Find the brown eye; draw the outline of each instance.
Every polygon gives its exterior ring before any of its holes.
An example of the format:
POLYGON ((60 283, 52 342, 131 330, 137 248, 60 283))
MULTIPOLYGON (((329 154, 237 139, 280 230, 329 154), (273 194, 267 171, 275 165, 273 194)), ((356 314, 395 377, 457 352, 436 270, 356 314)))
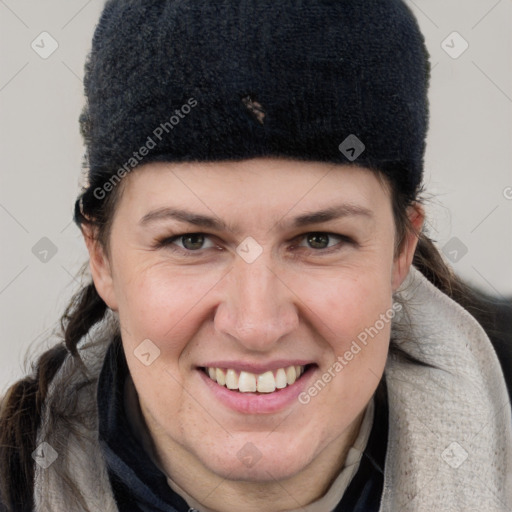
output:
POLYGON ((302 236, 303 241, 298 245, 302 247, 308 247, 316 251, 334 248, 338 246, 342 247, 346 243, 352 243, 351 239, 347 236, 330 233, 320 232, 311 232, 302 236))
POLYGON ((165 248, 180 251, 185 254, 195 252, 199 253, 202 249, 210 249, 216 247, 209 235, 202 233, 186 233, 165 238, 160 240, 156 243, 156 247, 161 248, 165 248))

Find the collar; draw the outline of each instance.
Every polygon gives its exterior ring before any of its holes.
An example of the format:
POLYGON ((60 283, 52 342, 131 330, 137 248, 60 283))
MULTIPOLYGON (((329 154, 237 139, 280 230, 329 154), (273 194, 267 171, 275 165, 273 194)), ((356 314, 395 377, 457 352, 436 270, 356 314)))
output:
POLYGON ((137 437, 132 432, 125 412, 124 401, 124 384, 129 373, 120 338, 116 337, 108 348, 99 378, 97 394, 99 442, 107 464, 109 477, 117 504, 120 510, 171 512, 187 512, 189 508, 184 500, 168 486, 165 476, 155 465, 137 437))

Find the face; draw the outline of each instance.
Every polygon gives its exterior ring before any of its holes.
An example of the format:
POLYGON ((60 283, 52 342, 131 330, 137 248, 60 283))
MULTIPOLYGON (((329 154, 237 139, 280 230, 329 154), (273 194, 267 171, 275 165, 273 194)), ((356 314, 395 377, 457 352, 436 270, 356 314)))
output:
POLYGON ((186 454, 190 460, 218 476, 257 481, 288 478, 300 473, 327 453, 332 452, 361 415, 377 386, 387 358, 392 316, 392 294, 406 276, 415 246, 411 239, 399 257, 394 258, 395 229, 389 192, 374 173, 362 168, 277 159, 257 159, 238 162, 206 163, 150 163, 127 175, 113 219, 108 257, 89 242, 92 273, 99 293, 111 308, 118 312, 126 357, 145 418, 153 433, 169 447, 186 454))

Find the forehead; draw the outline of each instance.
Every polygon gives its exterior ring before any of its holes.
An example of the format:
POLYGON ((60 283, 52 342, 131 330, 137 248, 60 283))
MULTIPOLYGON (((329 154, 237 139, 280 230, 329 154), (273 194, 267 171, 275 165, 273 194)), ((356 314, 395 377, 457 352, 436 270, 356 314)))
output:
POLYGON ((149 192, 156 193, 159 185, 175 185, 170 189, 160 189, 163 193, 192 185, 199 191, 209 195, 216 195, 245 190, 253 195, 261 191, 267 196, 273 193, 298 191, 309 185, 310 189, 327 190, 335 186, 334 192, 343 193, 350 191, 356 193, 358 189, 363 195, 365 191, 369 192, 378 187, 386 189, 385 181, 380 173, 366 168, 353 165, 345 165, 274 158, 258 158, 241 161, 203 162, 154 162, 140 166, 124 179, 128 195, 140 197, 149 192), (276 191, 276 186, 284 187, 276 191))
POLYGON ((389 205, 389 193, 384 180, 374 171, 354 166, 280 159, 261 158, 234 162, 189 162, 185 163, 157 162, 141 166, 125 177, 120 207, 140 219, 157 210, 172 207, 188 209, 200 214, 236 217, 265 212, 271 217, 282 217, 293 210, 294 215, 311 213, 321 207, 346 205, 348 209, 373 212, 389 205))

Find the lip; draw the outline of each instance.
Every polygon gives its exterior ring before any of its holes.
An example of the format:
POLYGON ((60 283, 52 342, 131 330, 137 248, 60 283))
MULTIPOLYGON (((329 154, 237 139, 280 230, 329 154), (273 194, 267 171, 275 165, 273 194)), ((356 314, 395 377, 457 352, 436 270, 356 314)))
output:
POLYGON ((288 408, 294 404, 298 403, 298 397, 308 386, 315 373, 318 368, 316 365, 310 365, 299 379, 294 384, 290 385, 285 388, 268 394, 246 393, 231 390, 218 384, 207 376, 203 370, 198 367, 197 371, 200 377, 207 388, 214 397, 216 402, 218 402, 229 409, 244 414, 269 414, 276 413, 288 408))

